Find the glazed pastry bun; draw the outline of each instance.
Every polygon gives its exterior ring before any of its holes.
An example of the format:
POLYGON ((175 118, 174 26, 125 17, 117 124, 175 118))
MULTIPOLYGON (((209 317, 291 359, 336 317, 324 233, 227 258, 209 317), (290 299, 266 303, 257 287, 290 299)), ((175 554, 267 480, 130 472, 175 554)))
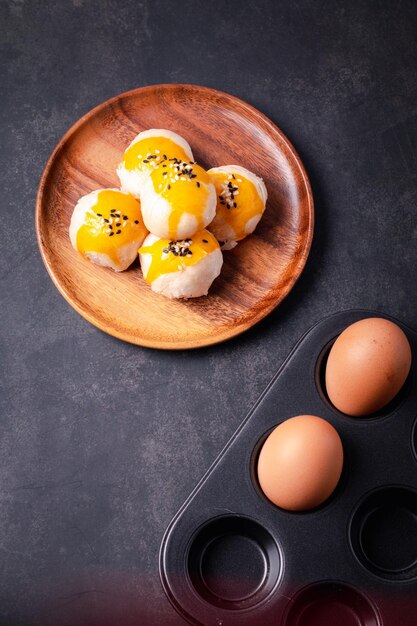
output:
POLYGON ((216 192, 210 177, 204 169, 192 161, 186 161, 181 158, 173 157, 162 160, 146 179, 143 184, 141 195, 141 206, 144 223, 149 231, 159 237, 176 240, 190 237, 207 226, 214 219, 216 208, 216 192))
POLYGON ((162 239, 150 233, 139 252, 141 266, 144 278, 150 284, 153 291, 169 298, 193 298, 206 295, 214 279, 219 275, 223 262, 222 252, 217 241, 207 230, 203 230, 188 239, 175 241, 167 239, 162 239))
POLYGON ((194 159, 190 146, 184 138, 177 134, 171 131, 163 129, 149 129, 138 134, 133 140, 125 152, 122 161, 117 168, 117 173, 120 180, 122 190, 131 193, 136 197, 140 197, 142 186, 144 181, 163 158, 168 159, 174 157, 189 161, 194 159))
POLYGON ((105 189, 92 192, 80 198, 74 209, 69 229, 70 239, 73 247, 92 262, 105 267, 109 267, 118 272, 127 269, 136 257, 138 249, 143 242, 147 234, 140 211, 140 202, 131 195, 116 189, 105 189))
POLYGON ((238 242, 254 231, 264 212, 267 199, 267 191, 263 180, 243 167, 235 165, 229 165, 213 168, 208 171, 216 188, 217 204, 216 215, 209 228, 221 244, 223 249, 231 249, 236 246, 238 242))

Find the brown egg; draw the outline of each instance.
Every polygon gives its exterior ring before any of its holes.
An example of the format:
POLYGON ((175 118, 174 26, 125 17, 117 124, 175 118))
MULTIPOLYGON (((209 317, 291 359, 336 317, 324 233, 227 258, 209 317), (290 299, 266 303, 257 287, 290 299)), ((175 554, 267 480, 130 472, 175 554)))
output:
POLYGON ((351 416, 364 416, 377 412, 391 401, 402 387, 408 375, 411 365, 411 350, 406 335, 397 325, 390 321, 380 318, 367 318, 354 323, 342 332, 331 348, 326 366, 326 388, 329 399, 338 410, 351 416))
POLYGON ((301 415, 287 420, 276 427, 270 434, 263 445, 258 459, 258 478, 260 486, 265 495, 277 506, 292 511, 306 510, 318 506, 332 494, 339 480, 343 464, 343 447, 339 436, 334 427, 322 418, 310 415, 301 415))

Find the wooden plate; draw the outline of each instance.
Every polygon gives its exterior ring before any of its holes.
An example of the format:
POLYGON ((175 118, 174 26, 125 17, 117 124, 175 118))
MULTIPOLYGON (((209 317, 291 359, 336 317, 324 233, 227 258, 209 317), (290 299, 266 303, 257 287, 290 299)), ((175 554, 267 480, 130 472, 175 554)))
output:
POLYGON ((158 85, 137 89, 120 95, 100 105, 85 115, 69 130, 56 147, 45 168, 37 195, 36 222, 38 240, 43 260, 53 281, 66 300, 85 318, 104 331, 121 339, 143 346, 166 349, 194 348, 224 341, 246 330, 267 315, 288 293, 303 269, 309 252, 313 230, 313 199, 308 179, 301 162, 290 142, 274 124, 257 110, 233 96, 208 88, 191 85, 158 85), (206 297, 185 301, 172 301, 154 293, 143 279, 137 260, 127 272, 117 274, 110 270, 96 266, 84 259, 71 247, 68 232, 72 210, 79 197, 97 188, 118 186, 116 167, 126 147, 138 132, 151 127, 171 129, 188 139, 197 161, 207 168, 227 164, 240 164, 264 178, 269 195, 267 209, 256 231, 233 250, 225 253, 223 270, 206 297))

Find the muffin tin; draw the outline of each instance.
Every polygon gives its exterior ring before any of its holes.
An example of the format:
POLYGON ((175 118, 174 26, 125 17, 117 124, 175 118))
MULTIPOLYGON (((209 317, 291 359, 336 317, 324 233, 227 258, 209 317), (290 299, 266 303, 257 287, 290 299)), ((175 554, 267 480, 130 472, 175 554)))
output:
MULTIPOLYGON (((328 401, 323 383, 325 364, 332 343, 344 328, 360 319, 373 316, 391 318, 372 311, 354 310, 336 314, 315 325, 299 342, 225 448, 179 511, 165 533, 160 552, 160 570, 163 586, 174 607, 189 623, 213 626, 417 626, 417 442, 416 377, 414 364, 403 388, 393 402, 378 414, 365 418, 352 418, 337 411, 328 401), (324 418, 334 425, 342 439, 345 455, 344 467, 339 485, 329 499, 316 509, 300 513, 288 512, 273 505, 262 493, 257 482, 256 469, 257 455, 268 433, 279 423, 297 414, 314 414, 324 418)), ((415 364, 417 356, 417 334, 396 320, 392 320, 401 326, 409 339, 415 364)))

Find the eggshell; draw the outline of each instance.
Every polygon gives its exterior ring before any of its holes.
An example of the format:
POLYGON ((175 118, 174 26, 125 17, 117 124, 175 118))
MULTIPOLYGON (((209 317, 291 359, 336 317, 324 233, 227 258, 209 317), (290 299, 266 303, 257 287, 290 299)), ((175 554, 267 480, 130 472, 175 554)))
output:
POLYGON ((342 412, 351 416, 364 416, 377 412, 389 403, 401 389, 408 375, 411 365, 411 349, 406 335, 395 323, 382 318, 367 318, 354 323, 341 333, 331 348, 326 366, 325 382, 328 396, 333 405, 342 412))
POLYGON ((333 426, 320 417, 309 415, 302 415, 285 420, 273 430, 264 443, 259 456, 257 469, 259 484, 266 497, 279 507, 292 511, 307 510, 318 506, 331 495, 339 481, 343 465, 343 447, 339 435, 333 426))

